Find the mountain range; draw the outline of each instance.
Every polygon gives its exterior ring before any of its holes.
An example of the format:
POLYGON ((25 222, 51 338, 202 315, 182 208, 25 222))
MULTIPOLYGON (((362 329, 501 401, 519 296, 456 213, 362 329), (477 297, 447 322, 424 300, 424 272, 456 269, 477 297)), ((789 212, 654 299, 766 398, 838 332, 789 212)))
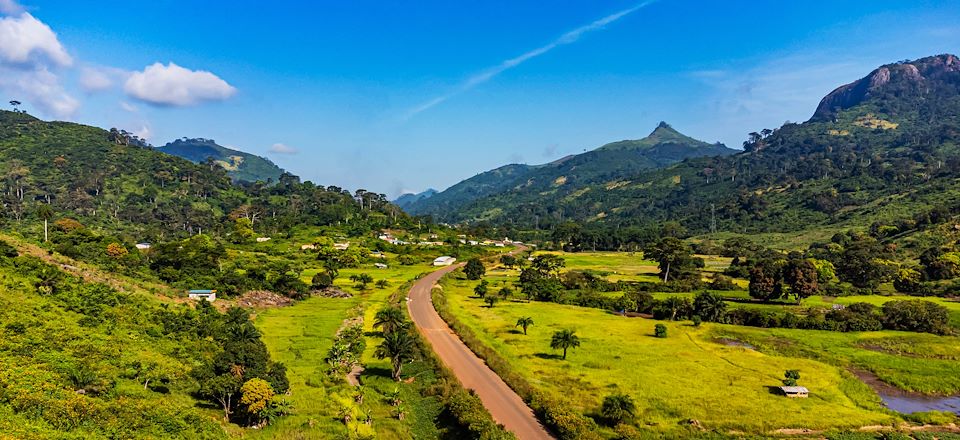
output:
POLYGON ((222 167, 234 181, 254 183, 258 181, 269 182, 276 182, 285 171, 268 159, 259 156, 218 145, 213 139, 195 138, 181 138, 158 148, 159 151, 184 158, 195 163, 202 163, 210 159, 222 167))
POLYGON ((545 204, 557 203, 568 197, 575 197, 593 185, 614 180, 621 176, 634 174, 646 170, 662 168, 692 157, 731 155, 737 152, 719 143, 711 144, 683 135, 665 122, 661 122, 648 136, 637 140, 626 140, 610 143, 585 153, 567 156, 552 162, 540 165, 510 164, 474 176, 429 197, 421 197, 400 207, 416 215, 432 215, 442 221, 458 221, 466 219, 455 214, 471 205, 487 198, 498 198, 501 205, 520 204, 533 200, 538 200, 545 204))
POLYGON ((960 212, 960 63, 955 55, 946 54, 883 65, 857 81, 841 86, 823 98, 808 121, 750 133, 740 153, 718 147, 676 148, 690 154, 669 156, 656 161, 641 146, 681 136, 664 123, 646 140, 611 144, 585 154, 536 167, 512 165, 475 176, 406 209, 415 214, 428 214, 448 223, 492 223, 523 230, 549 229, 570 221, 605 236, 629 227, 656 227, 666 221, 677 221, 693 235, 712 231, 746 233, 863 228, 880 224, 911 224, 902 220, 924 215, 933 207, 953 215, 960 212), (638 162, 623 164, 630 156, 608 156, 619 151, 631 152, 638 162))

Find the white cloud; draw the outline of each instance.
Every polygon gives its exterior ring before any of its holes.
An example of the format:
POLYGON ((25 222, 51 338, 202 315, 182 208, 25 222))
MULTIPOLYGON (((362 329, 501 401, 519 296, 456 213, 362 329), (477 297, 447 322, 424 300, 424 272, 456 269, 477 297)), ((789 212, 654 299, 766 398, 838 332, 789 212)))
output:
POLYGON ((18 15, 24 12, 23 7, 14 0, 0 0, 0 14, 7 15, 18 15))
POLYGON ((79 84, 86 92, 100 92, 111 88, 116 84, 122 81, 130 75, 130 73, 118 68, 98 66, 85 66, 80 69, 79 84))
POLYGON ((657 0, 650 0, 596 20, 588 24, 565 33, 548 44, 524 53, 516 57, 505 60, 499 64, 470 77, 453 91, 430 100, 410 110, 406 115, 407 119, 440 104, 453 97, 468 91, 479 85, 489 81, 498 75, 531 59, 544 54, 558 47, 576 42, 585 34, 598 30, 652 3, 657 0))
POLYGON ((149 140, 152 135, 152 130, 148 124, 143 124, 140 129, 134 130, 133 134, 144 140, 149 140))
POLYGON ((9 65, 16 65, 28 67, 51 64, 58 67, 64 67, 72 64, 72 60, 50 27, 38 20, 28 13, 24 12, 17 16, 9 16, 0 18, 0 62, 9 65))
POLYGON ((300 151, 293 147, 286 145, 282 143, 275 143, 270 147, 269 151, 270 153, 291 155, 296 154, 300 151))
POLYGON ((65 119, 71 117, 80 106, 80 102, 68 93, 63 86, 57 71, 70 65, 74 62, 51 28, 23 10, 14 0, 0 0, 0 14, 7 15, 0 18, 0 90, 12 99, 16 99, 46 114, 65 119))
POLYGON ((74 98, 63 88, 57 75, 43 67, 28 71, 3 67, 0 71, 0 88, 12 98, 17 99, 35 107, 45 113, 53 115, 58 118, 70 118, 80 106, 80 102, 74 98))
POLYGON ((143 71, 133 72, 124 84, 124 91, 130 96, 152 104, 164 106, 189 106, 208 101, 221 101, 229 98, 236 93, 236 89, 225 81, 208 71, 196 71, 184 68, 171 62, 165 66, 159 62, 148 66, 143 71))
POLYGON ((136 113, 140 110, 137 107, 130 103, 125 101, 119 101, 119 106, 124 110, 131 113, 136 113))

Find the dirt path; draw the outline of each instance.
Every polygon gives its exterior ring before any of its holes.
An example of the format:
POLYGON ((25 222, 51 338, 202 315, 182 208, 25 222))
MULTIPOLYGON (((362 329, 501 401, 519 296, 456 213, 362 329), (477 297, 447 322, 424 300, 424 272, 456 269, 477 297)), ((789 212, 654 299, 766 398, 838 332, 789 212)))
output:
POLYGON ((431 289, 442 276, 462 266, 462 263, 435 271, 423 277, 413 285, 409 293, 407 305, 411 318, 445 365, 452 370, 464 387, 475 391, 495 421, 503 425, 521 440, 553 439, 536 418, 533 412, 513 390, 460 340, 442 319, 433 307, 431 296, 431 289))

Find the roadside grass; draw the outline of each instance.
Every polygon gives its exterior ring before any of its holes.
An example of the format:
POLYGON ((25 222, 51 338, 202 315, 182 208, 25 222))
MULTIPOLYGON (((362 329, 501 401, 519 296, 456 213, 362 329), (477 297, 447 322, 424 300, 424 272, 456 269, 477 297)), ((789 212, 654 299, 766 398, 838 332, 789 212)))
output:
POLYGON ((666 322, 669 338, 653 338, 655 321, 615 316, 601 310, 537 302, 502 302, 491 309, 472 296, 473 282, 448 278, 443 281, 443 291, 452 313, 487 345, 495 350, 535 387, 584 414, 596 415, 604 396, 620 392, 630 394, 637 404, 640 429, 665 434, 681 432, 693 418, 708 429, 766 433, 782 428, 845 429, 868 425, 889 424, 898 420, 869 399, 869 389, 840 368, 808 359, 766 355, 746 349, 712 342, 711 330, 717 325, 705 324, 699 329, 685 323, 666 322), (804 378, 800 382, 812 390, 811 399, 788 399, 773 393, 786 369, 799 369, 804 378), (575 329, 583 346, 571 350, 566 361, 559 359, 559 352, 549 349, 551 333, 561 329, 575 329), (535 323, 526 337, 513 326, 522 315, 532 317, 535 323))
MULTIPOLYGON (((439 434, 435 421, 444 406, 438 398, 422 396, 419 382, 428 383, 435 379, 435 373, 427 362, 417 361, 404 365, 404 378, 415 377, 414 384, 394 382, 390 376, 390 360, 378 360, 372 355, 380 341, 380 334, 372 328, 376 312, 387 305, 389 297, 399 290, 406 291, 409 282, 431 268, 425 264, 408 266, 392 265, 386 269, 377 269, 370 263, 358 268, 342 269, 335 283, 337 287, 354 295, 350 298, 331 298, 313 297, 299 302, 292 306, 259 311, 256 324, 264 334, 263 338, 273 358, 287 365, 291 389, 288 399, 294 408, 294 414, 280 419, 263 430, 244 432, 248 438, 290 438, 317 439, 362 437, 364 430, 381 439, 436 438, 439 434), (325 358, 337 332, 345 320, 362 313, 366 335, 366 349, 361 361, 367 369, 361 374, 363 405, 355 404, 354 397, 358 389, 349 385, 343 378, 330 379, 327 374, 325 358), (365 272, 377 280, 388 280, 387 288, 378 288, 372 283, 362 291, 348 277, 365 272), (373 419, 370 427, 361 426, 360 421, 351 423, 349 428, 342 423, 341 410, 351 406, 355 419, 369 415, 373 419), (389 403, 386 396, 395 390, 399 390, 407 416, 403 421, 395 417, 396 408, 389 403)), ((307 283, 320 268, 304 270, 302 277, 307 283)))

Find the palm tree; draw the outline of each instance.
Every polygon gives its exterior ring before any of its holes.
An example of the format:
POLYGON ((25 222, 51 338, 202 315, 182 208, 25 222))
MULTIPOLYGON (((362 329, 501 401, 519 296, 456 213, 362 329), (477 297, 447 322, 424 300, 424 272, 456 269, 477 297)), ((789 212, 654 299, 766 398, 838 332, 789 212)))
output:
POLYGON ((376 349, 374 354, 377 359, 383 359, 390 358, 392 366, 392 378, 397 381, 400 381, 402 367, 404 363, 413 359, 415 352, 414 338, 406 331, 396 331, 386 334, 384 340, 376 349))
POLYGON ((575 335, 575 331, 567 329, 564 330, 558 331, 553 334, 550 345, 551 349, 563 349, 563 354, 562 359, 566 360, 568 348, 576 348, 581 345, 579 337, 575 335))
POLYGON ((515 326, 516 327, 518 326, 523 328, 524 335, 527 335, 527 328, 535 323, 534 322, 532 318, 533 317, 523 317, 519 318, 515 326))
POLYGON ((635 415, 636 407, 632 398, 628 395, 619 393, 611 395, 605 397, 602 404, 601 415, 610 422, 615 425, 623 421, 631 418, 635 415))
POLYGON ((44 242, 48 242, 48 223, 50 219, 54 216, 54 211, 49 205, 45 204, 41 204, 37 210, 37 215, 43 220, 44 228, 44 242))
POLYGON ((389 307, 379 310, 376 314, 374 320, 373 328, 380 328, 384 335, 387 335, 407 328, 406 318, 401 310, 396 307, 389 307))

